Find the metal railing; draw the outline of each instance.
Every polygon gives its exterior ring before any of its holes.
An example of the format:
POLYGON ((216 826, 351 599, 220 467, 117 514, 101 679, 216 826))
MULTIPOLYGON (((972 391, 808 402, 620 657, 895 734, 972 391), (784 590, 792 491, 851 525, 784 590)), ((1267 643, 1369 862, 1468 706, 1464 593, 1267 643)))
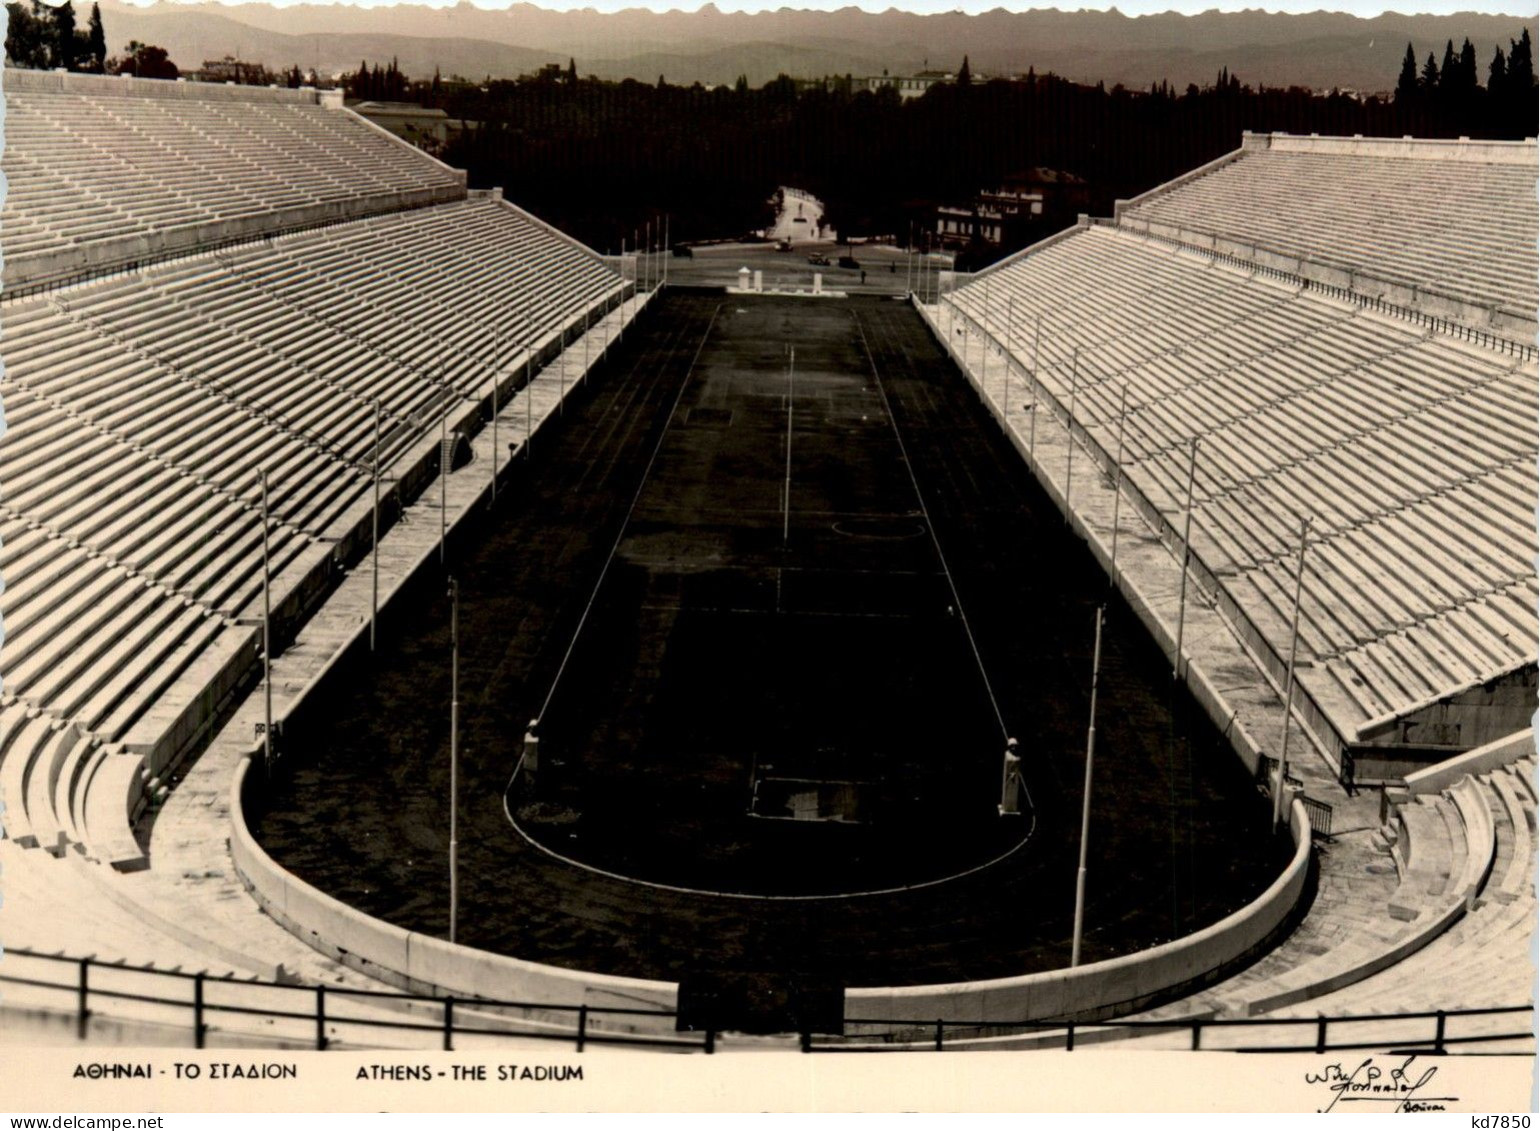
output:
POLYGON ((29 977, 0 971, 0 983, 69 992, 73 997, 78 1038, 86 1040, 93 1002, 129 1002, 184 1011, 195 1048, 205 1048, 212 1016, 231 1015, 312 1023, 314 1048, 325 1051, 335 1039, 328 1034, 350 1026, 431 1034, 444 1051, 452 1051, 457 1036, 484 1036, 573 1042, 580 1052, 588 1043, 654 1046, 714 1052, 717 1035, 712 1031, 670 1033, 661 1028, 644 1031, 592 1027, 593 1020, 623 1024, 625 1018, 676 1021, 675 1012, 654 1008, 554 1004, 536 1002, 412 994, 400 991, 302 984, 146 967, 12 947, 5 950, 5 961, 20 957, 44 961, 69 971, 61 978, 29 977), (96 972, 151 978, 157 985, 187 987, 181 994, 169 995, 103 985, 92 978, 96 972), (274 992, 292 996, 293 1008, 230 1000, 232 987, 246 990, 248 994, 274 992), (457 1020, 457 1010, 474 1009, 484 1016, 507 1010, 526 1015, 505 1017, 503 1026, 457 1020), (336 1012, 339 1001, 376 1008, 375 1016, 336 1012), (570 1018, 570 1024, 552 1024, 529 1014, 570 1018), (218 1000, 218 991, 226 990, 226 1000, 218 1000), (400 1018, 378 1015, 394 1011, 400 1018))
MULTIPOLYGON (((1494 351, 1505 353, 1527 362, 1537 359, 1537 347, 1457 320, 1433 314, 1377 296, 1362 293, 1351 288, 1315 280, 1282 268, 1161 233, 1144 231, 1139 233, 1151 239, 1204 255, 1214 260, 1248 271, 1262 274, 1399 320, 1406 321, 1445 336, 1473 343, 1494 351)), ((1253 248, 1254 253, 1263 249, 1253 248)))
MULTIPOLYGON (((1139 1039, 1171 1033, 1186 1033, 1188 1050, 1199 1051, 1324 1053, 1339 1050, 1377 1050, 1445 1055, 1463 1047, 1535 1039, 1533 1005, 1428 1011, 1378 1015, 1346 1015, 1291 1018, 1173 1018, 1169 1020, 1125 1020, 1024 1023, 1012 1020, 955 1022, 939 1019, 930 1026, 906 1026, 904 1032, 857 1037, 821 1039, 802 1034, 804 1052, 907 1051, 944 1051, 950 1035, 953 1048, 989 1048, 1011 1038, 1038 1038, 1034 1046, 1074 1051, 1077 1044, 1139 1039), (1483 1033, 1455 1031, 1464 1020, 1526 1014, 1530 1022, 1524 1029, 1483 1033), (1215 1044, 1215 1034, 1257 1032, 1268 1028, 1304 1033, 1304 1038, 1241 1044, 1215 1044), (1378 1026, 1383 1034, 1368 1040, 1346 1027, 1378 1026), (1410 1027, 1421 1032, 1386 1032, 1410 1027), (1431 1022, 1418 1028, 1416 1022, 1431 1022)), ((894 1026, 889 1020, 845 1019, 846 1026, 894 1026)))
MULTIPOLYGON (((60 992, 72 998, 78 1038, 87 1039, 94 1003, 130 1002, 169 1009, 183 1016, 195 1048, 206 1048, 211 1018, 223 1015, 301 1022, 312 1037, 268 1035, 292 1047, 303 1042, 323 1051, 338 1043, 337 1033, 354 1026, 365 1032, 397 1031, 423 1034, 424 1046, 453 1052, 457 1036, 571 1042, 579 1052, 589 1044, 648 1046, 683 1052, 715 1053, 722 1035, 714 1030, 679 1029, 679 1014, 669 1009, 465 998, 281 982, 137 966, 10 947, 5 957, 39 960, 60 973, 57 978, 0 972, 0 982, 60 992), (97 973, 136 976, 169 988, 164 994, 103 984, 97 973), (232 1000, 231 988, 244 988, 249 994, 279 992, 293 1002, 275 1006, 232 1000), (372 1007, 375 1015, 339 1012, 340 1002, 372 1007), (524 1016, 498 1017, 498 1011, 516 1011, 524 1016)), ((1019 1047, 1075 1049, 1077 1043, 1125 1041, 1176 1033, 1187 1034, 1186 1047, 1194 1051, 1301 1052, 1372 1049, 1447 1054, 1469 1047, 1535 1039, 1532 1005, 1383 1014, 1272 1018, 1069 1021, 1029 1021, 1017 1018, 923 1023, 885 1019, 845 1018, 843 1035, 796 1033, 803 1053, 961 1050, 997 1047, 1008 1041, 1019 1047), (1470 1031, 1469 1020, 1522 1014, 1530 1018, 1526 1025, 1489 1032, 1470 1031), (1254 1033, 1261 1039, 1231 1044, 1225 1034, 1254 1033)))
MULTIPOLYGON (((1328 803, 1303 793, 1305 782, 1292 774, 1286 774, 1286 785, 1290 787, 1305 808, 1313 834, 1325 837, 1331 837, 1333 826, 1333 807, 1328 803)), ((1260 757, 1255 781, 1263 791, 1270 793, 1273 779, 1278 767, 1278 758, 1264 753, 1260 757)))

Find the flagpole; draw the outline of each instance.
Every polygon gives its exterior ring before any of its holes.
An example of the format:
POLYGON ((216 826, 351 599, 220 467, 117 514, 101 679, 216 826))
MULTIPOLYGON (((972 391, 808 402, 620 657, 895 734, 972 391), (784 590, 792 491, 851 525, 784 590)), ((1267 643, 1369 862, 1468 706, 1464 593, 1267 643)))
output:
POLYGON ((1097 609, 1090 703, 1090 718, 1087 737, 1087 750, 1083 794, 1082 817, 1072 942, 1071 967, 1080 966, 1084 918, 1085 889, 1096 729, 1096 706, 1102 633, 1105 605, 1097 609))
POLYGON ((452 576, 449 580, 449 593, 451 604, 451 723, 450 750, 450 826, 449 841, 450 909, 449 942, 456 943, 458 911, 458 869, 457 865, 458 843, 457 828, 459 695, 458 690, 458 582, 452 576))
POLYGON ((1306 517, 1302 520, 1299 552, 1296 571, 1290 647, 1286 681, 1284 724, 1278 769, 1278 778, 1274 796, 1273 825, 1275 829, 1283 819, 1284 798, 1288 760, 1288 753, 1292 716, 1292 702, 1294 689, 1302 587, 1302 579, 1310 519, 1306 517))
POLYGON ((499 458, 498 439, 499 389, 501 353, 501 330, 499 326, 496 332, 493 365, 493 377, 491 401, 492 405, 492 450, 490 462, 491 466, 491 501, 496 502, 498 460, 499 458))
POLYGON ((379 494, 381 407, 376 400, 374 416, 372 537, 371 543, 372 575, 370 630, 370 649, 375 651, 379 585, 379 494))
POLYGON ((1064 488, 1064 511, 1065 525, 1069 525, 1071 521, 1071 510, 1070 506, 1072 461, 1075 446, 1073 436, 1074 415, 1078 385, 1078 346, 1074 349, 1072 365, 1071 397, 1066 420, 1067 442, 1066 467, 1066 476, 1064 488))
POLYGON ((1114 485, 1115 493, 1111 550, 1112 579, 1115 585, 1117 552, 1119 535, 1119 522, 1121 495, 1122 461, 1126 415, 1127 383, 1125 379, 1122 386, 1120 397, 1118 441, 1115 462, 1114 485))
POLYGON ((1173 679, 1180 678, 1182 652, 1185 624, 1185 605, 1190 556, 1190 536, 1192 520, 1194 482, 1198 439, 1193 436, 1190 447, 1189 475, 1187 489, 1186 515, 1184 524, 1182 573, 1180 586, 1179 613, 1173 671, 1173 679))
POLYGON ((269 539, 269 524, 270 520, 267 475, 265 469, 259 469, 258 473, 261 490, 263 580, 263 673, 264 695, 264 770, 269 777, 272 773, 273 759, 272 727, 271 628, 271 581, 269 539))

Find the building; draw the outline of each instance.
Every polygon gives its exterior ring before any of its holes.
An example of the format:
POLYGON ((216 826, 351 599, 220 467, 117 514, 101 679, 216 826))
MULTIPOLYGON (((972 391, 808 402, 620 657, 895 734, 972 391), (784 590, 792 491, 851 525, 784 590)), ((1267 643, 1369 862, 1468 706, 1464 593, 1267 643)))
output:
POLYGON ((469 124, 460 119, 450 119, 444 110, 424 107, 414 103, 379 101, 363 101, 351 107, 356 113, 408 142, 432 153, 440 152, 455 135, 467 128, 469 124))
POLYGON ((857 80, 856 89, 865 89, 875 94, 885 88, 894 88, 901 98, 905 100, 920 97, 934 85, 956 81, 955 73, 932 70, 924 70, 908 76, 891 75, 885 70, 881 76, 871 76, 861 80, 857 80))
POLYGON ((1089 207, 1089 187, 1084 179, 1072 173, 1040 166, 1007 176, 1001 185, 993 189, 981 189, 968 205, 942 205, 937 208, 935 232, 943 246, 961 247, 976 241, 993 246, 1020 245, 1026 241, 1034 228, 1055 218, 1069 219, 1089 207))
POLYGON ((234 83, 242 85, 268 85, 277 79, 262 63, 242 61, 229 55, 220 60, 205 60, 200 71, 191 76, 194 80, 213 83, 234 83))

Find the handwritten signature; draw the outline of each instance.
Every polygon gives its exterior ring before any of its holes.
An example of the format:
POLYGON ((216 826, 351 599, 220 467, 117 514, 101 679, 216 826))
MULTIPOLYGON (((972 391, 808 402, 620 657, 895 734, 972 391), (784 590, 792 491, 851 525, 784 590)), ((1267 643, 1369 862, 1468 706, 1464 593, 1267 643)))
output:
POLYGON ((1448 1110, 1445 1105, 1459 1101, 1457 1096, 1430 1095, 1422 1091, 1437 1077, 1437 1066, 1414 1065, 1417 1056, 1409 1055, 1397 1065, 1381 1065, 1371 1056, 1354 1066, 1338 1062, 1327 1065, 1322 1069, 1305 1072, 1305 1080, 1308 1085, 1320 1085, 1333 1095, 1330 1103, 1317 1112, 1331 1112, 1340 1103, 1366 1103, 1389 1106, 1392 1112, 1427 1112, 1448 1110))

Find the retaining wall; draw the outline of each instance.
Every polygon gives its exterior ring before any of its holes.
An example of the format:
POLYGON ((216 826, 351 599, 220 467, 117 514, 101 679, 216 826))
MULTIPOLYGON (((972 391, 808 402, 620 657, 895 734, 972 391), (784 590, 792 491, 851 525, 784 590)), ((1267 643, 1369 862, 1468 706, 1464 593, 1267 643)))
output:
POLYGON ((1288 867, 1257 900, 1215 924, 1186 937, 1144 951, 1088 965, 1013 978, 935 986, 851 989, 846 992, 846 1016, 881 1021, 933 1022, 938 1019, 976 1023, 1012 1021, 1096 1020, 1134 1011, 1163 998, 1187 992, 1213 982, 1266 947, 1292 922, 1293 913, 1306 889, 1311 862, 1311 833, 1303 805, 1297 800, 1291 804, 1290 829, 1296 849, 1288 867))

